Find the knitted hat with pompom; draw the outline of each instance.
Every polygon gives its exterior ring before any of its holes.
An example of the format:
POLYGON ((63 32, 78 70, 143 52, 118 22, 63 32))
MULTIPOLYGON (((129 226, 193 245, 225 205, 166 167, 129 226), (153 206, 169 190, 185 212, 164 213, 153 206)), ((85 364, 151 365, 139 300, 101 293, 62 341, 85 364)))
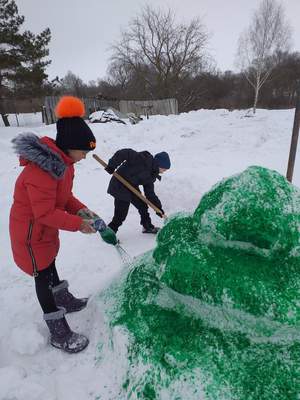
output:
POLYGON ((58 119, 57 126, 56 145, 64 151, 71 149, 82 150, 87 151, 94 150, 96 146, 96 140, 91 130, 82 117, 85 115, 85 108, 83 103, 79 98, 71 96, 64 96, 59 101, 56 107, 55 112, 58 119))

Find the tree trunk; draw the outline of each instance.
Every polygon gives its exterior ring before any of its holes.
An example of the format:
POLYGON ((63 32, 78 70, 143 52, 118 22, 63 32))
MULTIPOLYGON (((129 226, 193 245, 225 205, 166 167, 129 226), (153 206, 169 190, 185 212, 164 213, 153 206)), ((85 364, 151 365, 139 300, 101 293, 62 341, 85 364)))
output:
POLYGON ((259 89, 258 84, 255 88, 255 94, 253 108, 253 114, 257 113, 256 112, 257 105, 259 93, 259 89))
POLYGON ((1 116, 4 123, 5 127, 9 127, 10 125, 8 119, 8 115, 6 114, 1 113, 1 116))

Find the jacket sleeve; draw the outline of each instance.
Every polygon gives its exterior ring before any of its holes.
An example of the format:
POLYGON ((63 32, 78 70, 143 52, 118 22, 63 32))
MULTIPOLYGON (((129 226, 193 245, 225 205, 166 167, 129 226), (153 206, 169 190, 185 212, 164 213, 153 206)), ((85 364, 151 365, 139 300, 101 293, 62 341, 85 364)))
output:
POLYGON ((35 174, 29 179, 27 179, 25 183, 31 206, 34 217, 37 221, 48 226, 63 230, 72 231, 78 231, 83 220, 78 216, 69 214, 69 213, 63 210, 56 208, 56 204, 57 188, 58 182, 47 173, 41 170, 35 170, 35 174))
POLYGON ((157 207, 161 210, 162 210, 163 212, 161 203, 154 191, 154 183, 152 182, 144 185, 143 185, 145 197, 150 201, 157 207))
MULTIPOLYGON (((70 196, 65 207, 66 211, 71 214, 75 215, 80 209, 85 208, 86 208, 86 205, 82 203, 74 196, 72 192, 71 192, 70 196)), ((72 182, 74 178, 74 169, 72 166, 72 182)))
POLYGON ((82 203, 71 193, 71 195, 66 205, 66 211, 71 214, 77 214, 78 211, 83 208, 86 208, 86 205, 82 203))
POLYGON ((118 150, 109 161, 108 164, 108 169, 110 170, 114 170, 119 166, 125 161, 128 161, 129 163, 136 157, 137 153, 137 152, 132 149, 120 149, 122 150, 118 150))

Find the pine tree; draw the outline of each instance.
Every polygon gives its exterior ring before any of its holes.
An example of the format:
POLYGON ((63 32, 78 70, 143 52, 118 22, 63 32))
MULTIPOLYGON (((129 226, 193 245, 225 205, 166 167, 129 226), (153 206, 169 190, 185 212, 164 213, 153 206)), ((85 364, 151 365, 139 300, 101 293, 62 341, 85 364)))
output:
MULTIPOLYGON (((51 38, 51 33, 49 27, 37 35, 29 31, 21 32, 21 28, 24 21, 24 16, 20 16, 18 12, 18 8, 14 0, 0 0, 0 112, 3 119, 5 118, 4 99, 13 95, 27 95, 31 96, 41 94, 43 84, 47 77, 45 70, 46 66, 52 61, 44 59, 49 55, 48 45, 51 38)), ((7 118, 5 123, 8 123, 7 118)))
POLYGON ((50 41, 51 37, 50 29, 48 28, 36 35, 29 31, 25 31, 23 35, 22 46, 21 44, 22 49, 23 59, 21 65, 17 68, 17 72, 15 82, 15 91, 19 94, 30 96, 36 96, 42 94, 44 82, 48 76, 45 72, 45 68, 52 62, 44 59, 49 55, 48 45, 50 41))
POLYGON ((19 31, 24 21, 24 17, 18 15, 18 10, 14 0, 0 0, 0 94, 3 95, 3 91, 5 94, 5 88, 9 90, 9 83, 14 77, 16 68, 21 65, 22 57, 21 46, 22 40, 22 36, 19 31))

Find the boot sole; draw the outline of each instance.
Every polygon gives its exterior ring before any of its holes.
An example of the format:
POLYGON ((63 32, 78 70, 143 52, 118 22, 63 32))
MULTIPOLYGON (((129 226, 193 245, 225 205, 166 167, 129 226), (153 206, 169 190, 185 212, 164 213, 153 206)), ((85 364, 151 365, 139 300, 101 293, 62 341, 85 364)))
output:
POLYGON ((61 350, 69 354, 75 354, 80 352, 84 350, 89 345, 89 341, 88 338, 86 344, 82 347, 72 349, 64 348, 63 346, 57 345, 55 344, 50 342, 50 343, 52 346, 53 347, 61 350))

